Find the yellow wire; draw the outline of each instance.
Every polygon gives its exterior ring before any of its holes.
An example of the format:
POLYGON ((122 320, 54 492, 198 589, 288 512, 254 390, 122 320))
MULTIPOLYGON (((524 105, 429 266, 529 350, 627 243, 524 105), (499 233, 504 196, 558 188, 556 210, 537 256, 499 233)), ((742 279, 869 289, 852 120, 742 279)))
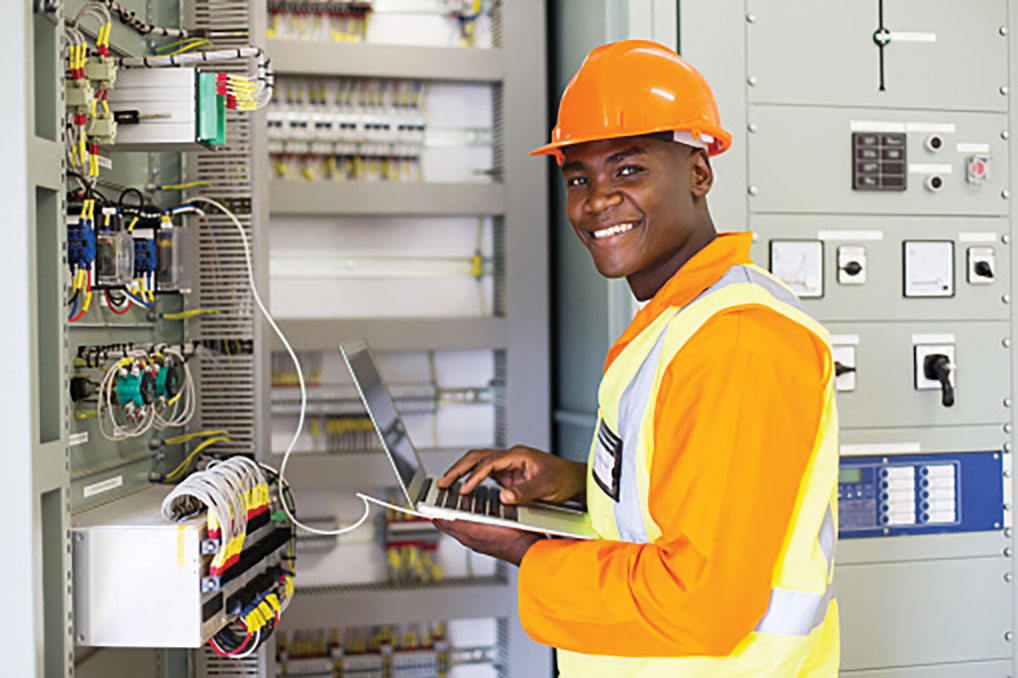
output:
POLYGON ((164 445, 173 445, 185 443, 199 437, 214 436, 228 436, 229 432, 225 429, 215 429, 189 433, 167 438, 162 441, 164 445))
POLYGON ((192 310, 174 313, 163 313, 160 317, 166 320, 184 320, 204 315, 217 315, 221 312, 216 309, 194 309, 192 310))
POLYGON ((155 188, 162 191, 183 190, 200 187, 211 187, 214 185, 209 181, 194 181, 190 182, 174 184, 159 185, 155 188))
POLYGON ((129 232, 132 231, 135 226, 139 220, 139 216, 135 216, 130 223, 127 229, 129 232))
POLYGON ((182 473, 190 464, 195 457, 202 451, 215 443, 224 442, 231 442, 230 438, 224 436, 220 436, 205 440, 189 453, 178 466, 165 476, 165 480, 173 480, 178 473, 182 473))

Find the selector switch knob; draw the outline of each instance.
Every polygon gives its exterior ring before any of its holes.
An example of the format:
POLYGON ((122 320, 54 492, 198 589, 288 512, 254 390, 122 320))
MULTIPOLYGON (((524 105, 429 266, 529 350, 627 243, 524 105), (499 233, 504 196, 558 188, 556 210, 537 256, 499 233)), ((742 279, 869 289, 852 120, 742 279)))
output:
POLYGON ((989 263, 985 261, 980 261, 975 263, 974 267, 974 271, 979 277, 992 278, 994 274, 992 269, 989 263))
POLYGON ((851 276, 855 276, 862 272, 863 268, 859 262, 855 261, 849 261, 842 269, 847 275, 851 276))

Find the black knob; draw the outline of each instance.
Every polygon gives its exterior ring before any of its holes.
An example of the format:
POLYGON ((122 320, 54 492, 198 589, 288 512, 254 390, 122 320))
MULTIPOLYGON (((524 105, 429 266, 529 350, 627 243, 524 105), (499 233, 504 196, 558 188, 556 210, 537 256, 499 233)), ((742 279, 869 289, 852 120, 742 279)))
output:
POLYGON ((924 376, 928 379, 940 382, 942 393, 942 405, 946 407, 952 407, 955 401, 954 388, 950 379, 950 375, 952 367, 948 356, 941 354, 930 354, 925 357, 923 366, 924 376))
POLYGON ((835 361, 835 376, 838 377, 848 373, 852 373, 856 372, 856 368, 854 367, 843 365, 842 363, 835 361))
POLYGON ((862 272, 863 268, 859 262, 855 261, 851 261, 841 268, 843 271, 850 276, 855 276, 862 272))
POLYGON ((993 278, 994 276, 991 265, 986 261, 977 261, 974 266, 974 271, 977 276, 988 278, 993 278))
POLYGON ((72 377, 70 384, 70 390, 72 401, 77 402, 93 396, 97 393, 97 389, 96 384, 86 377, 72 377))

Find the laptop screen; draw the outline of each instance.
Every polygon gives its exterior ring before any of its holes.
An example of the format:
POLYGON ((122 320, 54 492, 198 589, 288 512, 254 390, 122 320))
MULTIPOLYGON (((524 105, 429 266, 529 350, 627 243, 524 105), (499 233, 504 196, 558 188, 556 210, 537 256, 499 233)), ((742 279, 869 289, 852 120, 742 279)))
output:
POLYGON ((365 340, 344 341, 340 347, 348 366, 378 433, 399 477, 404 489, 408 494, 413 480, 418 473, 423 474, 423 467, 390 395, 378 372, 376 364, 365 340))

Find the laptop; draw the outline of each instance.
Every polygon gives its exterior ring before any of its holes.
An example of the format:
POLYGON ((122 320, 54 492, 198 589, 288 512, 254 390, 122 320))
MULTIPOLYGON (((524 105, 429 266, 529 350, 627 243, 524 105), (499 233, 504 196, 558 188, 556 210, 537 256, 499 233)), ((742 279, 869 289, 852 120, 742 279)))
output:
POLYGON ((597 538, 586 512, 575 508, 546 503, 539 505, 505 505, 499 500, 500 488, 481 484, 472 492, 461 496, 458 482, 446 489, 437 488, 438 476, 428 474, 399 414, 386 386, 379 374, 374 358, 366 341, 361 338, 340 343, 340 350, 351 374, 408 503, 418 513, 435 518, 486 523, 558 536, 585 539, 597 538))

